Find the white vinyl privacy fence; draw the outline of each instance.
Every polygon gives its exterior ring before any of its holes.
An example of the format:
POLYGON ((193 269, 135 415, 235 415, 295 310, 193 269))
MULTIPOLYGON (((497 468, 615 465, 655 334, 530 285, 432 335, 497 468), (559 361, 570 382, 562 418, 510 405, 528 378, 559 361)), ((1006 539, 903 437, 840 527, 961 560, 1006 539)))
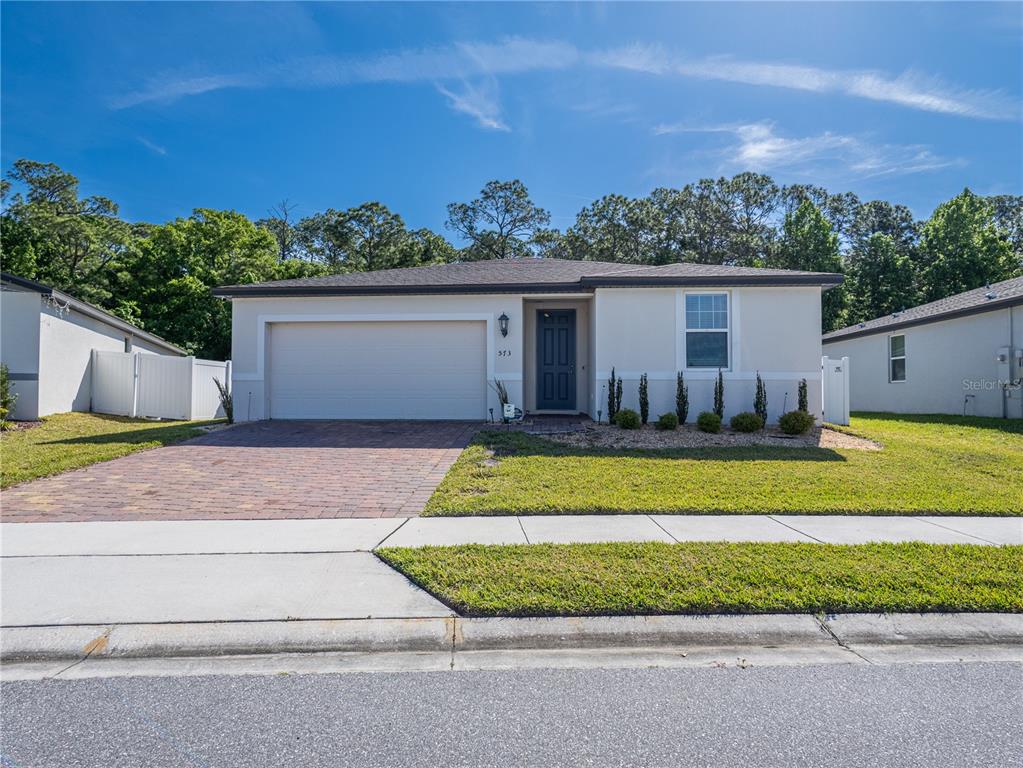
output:
POLYGON ((849 375, 849 357, 844 357, 837 359, 822 357, 822 393, 824 417, 825 422, 841 425, 848 425, 850 416, 849 375))
POLYGON ((133 352, 132 353, 92 350, 92 411, 127 416, 187 420, 215 418, 224 416, 214 378, 230 387, 230 361, 225 362, 133 352))

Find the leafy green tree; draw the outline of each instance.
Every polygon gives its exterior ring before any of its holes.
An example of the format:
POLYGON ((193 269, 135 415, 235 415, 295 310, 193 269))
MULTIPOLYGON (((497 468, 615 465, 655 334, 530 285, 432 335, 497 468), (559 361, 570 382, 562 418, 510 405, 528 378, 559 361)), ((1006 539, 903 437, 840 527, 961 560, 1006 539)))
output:
POLYGON ((876 232, 863 243, 858 243, 849 254, 847 269, 847 289, 849 304, 846 322, 850 324, 873 319, 916 305, 918 301, 915 266, 909 256, 900 251, 892 237, 887 234, 876 232))
POLYGON ((452 203, 448 205, 448 218, 446 226, 469 243, 462 256, 469 259, 495 259, 514 258, 529 255, 531 242, 538 232, 548 226, 550 221, 549 213, 533 203, 524 184, 518 179, 506 182, 492 181, 487 183, 478 198, 468 203, 452 203))
MULTIPOLYGON (((786 215, 783 225, 781 239, 771 266, 786 269, 838 273, 842 272, 842 260, 839 252, 838 237, 819 208, 809 200, 805 200, 797 209, 786 215)), ((826 332, 841 327, 845 303, 845 291, 843 286, 838 286, 825 292, 822 297, 822 330, 826 332)))
POLYGON ((454 261, 457 257, 457 251, 446 238, 425 227, 416 230, 407 232, 400 249, 401 253, 399 261, 403 266, 424 266, 448 263, 454 261))
POLYGON ((636 200, 612 193, 583 208, 577 216, 575 224, 566 234, 565 239, 573 258, 585 260, 643 264, 649 261, 650 250, 648 240, 653 230, 652 207, 647 199, 636 200))
POLYGON ((923 301, 931 301, 1008 278, 1019 272, 1019 264, 1014 262, 1011 246, 996 226, 993 206, 986 200, 966 189, 956 197, 938 206, 931 218, 922 228, 920 244, 921 277, 923 301))
POLYGON ((277 245, 271 233, 255 224, 238 212, 197 209, 192 216, 152 227, 148 235, 137 242, 133 270, 136 280, 125 292, 124 300, 138 302, 146 329, 178 344, 200 357, 223 359, 230 355, 231 309, 229 303, 211 296, 211 288, 220 285, 252 283, 275 279, 279 275, 277 245))
POLYGON ((107 282, 108 270, 123 258, 130 241, 131 227, 118 217, 118 207, 113 201, 101 196, 79 197, 79 179, 54 164, 18 159, 7 176, 21 189, 10 196, 10 183, 5 189, 3 220, 3 244, 5 268, 16 269, 24 276, 52 285, 93 303, 102 304, 111 297, 107 282))
POLYGON ((1000 195, 987 198, 993 209, 995 224, 1000 233, 1008 242, 1012 250, 1014 259, 1019 270, 1023 273, 1023 196, 1017 195, 1000 195))

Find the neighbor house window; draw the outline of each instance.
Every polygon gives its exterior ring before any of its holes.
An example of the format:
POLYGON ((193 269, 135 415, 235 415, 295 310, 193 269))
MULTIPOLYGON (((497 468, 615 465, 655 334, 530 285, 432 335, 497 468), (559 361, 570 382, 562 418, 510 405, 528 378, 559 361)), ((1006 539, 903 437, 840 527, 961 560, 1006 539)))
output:
POLYGON ((685 295, 685 343, 687 368, 727 368, 729 364, 728 350, 729 346, 728 295, 723 293, 700 293, 685 295))
POLYGON ((901 382, 906 380, 906 368, 905 335, 889 336, 889 353, 890 361, 889 366, 890 382, 901 382))

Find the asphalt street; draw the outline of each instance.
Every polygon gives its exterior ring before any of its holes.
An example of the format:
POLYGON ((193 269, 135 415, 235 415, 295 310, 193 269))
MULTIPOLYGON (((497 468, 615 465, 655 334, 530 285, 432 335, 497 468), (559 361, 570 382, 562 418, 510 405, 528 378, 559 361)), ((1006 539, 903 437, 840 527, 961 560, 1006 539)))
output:
POLYGON ((141 677, 13 682, 2 685, 2 767, 16 766, 446 766, 742 766, 882 766, 1023 766, 1023 665, 1012 663, 923 664, 671 669, 565 669, 192 677, 141 677))

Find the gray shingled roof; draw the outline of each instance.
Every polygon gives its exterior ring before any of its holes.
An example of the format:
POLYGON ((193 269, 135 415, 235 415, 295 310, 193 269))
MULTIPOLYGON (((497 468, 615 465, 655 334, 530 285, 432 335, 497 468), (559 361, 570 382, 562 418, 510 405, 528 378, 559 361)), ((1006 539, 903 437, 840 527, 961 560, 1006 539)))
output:
POLYGON ((353 273, 215 288, 214 294, 220 296, 319 295, 344 295, 402 293, 437 293, 537 291, 587 292, 598 286, 623 285, 748 284, 807 284, 831 286, 841 282, 841 276, 833 274, 693 264, 676 264, 654 267, 605 262, 523 258, 458 263, 412 268, 353 273))
POLYGON ((822 337, 825 342, 889 331, 904 327, 950 319, 1020 304, 1023 304, 1023 276, 968 291, 828 333, 822 337))

